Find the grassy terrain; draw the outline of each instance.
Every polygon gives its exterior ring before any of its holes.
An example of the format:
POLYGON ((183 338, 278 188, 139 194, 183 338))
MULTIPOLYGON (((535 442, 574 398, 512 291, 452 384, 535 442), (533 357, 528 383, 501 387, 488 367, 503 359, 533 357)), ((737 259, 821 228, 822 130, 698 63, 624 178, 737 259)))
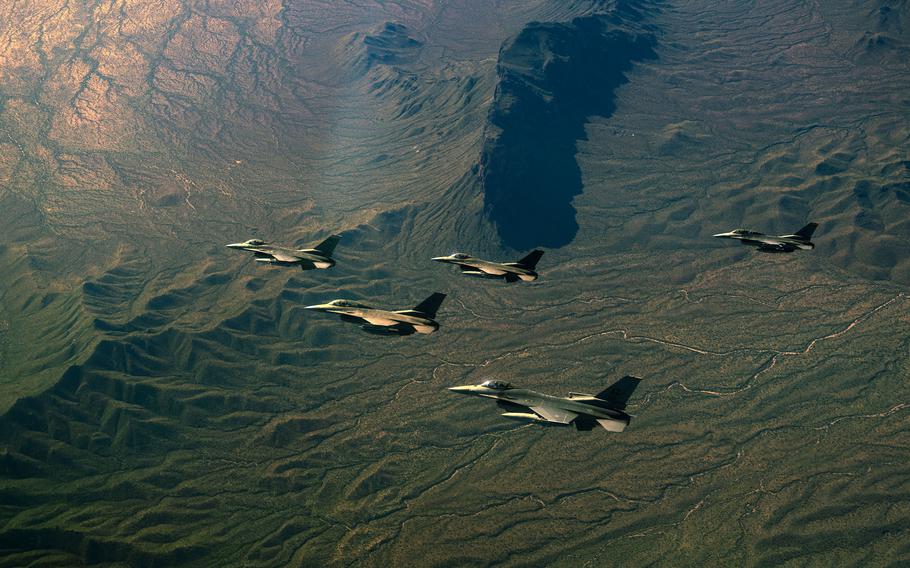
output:
POLYGON ((22 31, 0 61, 0 177, 0 337, 0 565, 541 565, 678 564, 689 565, 901 565, 910 559, 910 481, 907 477, 910 355, 909 275, 907 44, 901 6, 797 5, 787 2, 630 4, 654 38, 654 58, 638 61, 616 86, 612 111, 579 118, 585 136, 572 140, 581 184, 572 202, 577 231, 570 245, 546 250, 537 283, 516 285, 467 279, 427 259, 456 249, 513 261, 523 253, 500 245, 502 226, 484 214, 484 167, 522 167, 522 162, 479 166, 501 96, 500 48, 532 21, 559 22, 613 9, 609 3, 519 2, 394 3, 369 9, 352 3, 127 3, 50 11, 40 1, 6 9, 22 31), (634 418, 623 435, 521 425, 502 419, 492 404, 449 394, 444 387, 496 378, 553 394, 596 392, 626 373, 645 379, 628 407, 634 418), (434 336, 374 337, 301 307, 340 296, 405 309, 436 290, 448 292, 434 336), (330 232, 342 232, 335 269, 316 273, 259 266, 222 245, 255 235, 289 243, 312 243, 330 232), (766 256, 709 237, 738 226, 788 233, 810 219, 821 223, 811 253, 766 256))

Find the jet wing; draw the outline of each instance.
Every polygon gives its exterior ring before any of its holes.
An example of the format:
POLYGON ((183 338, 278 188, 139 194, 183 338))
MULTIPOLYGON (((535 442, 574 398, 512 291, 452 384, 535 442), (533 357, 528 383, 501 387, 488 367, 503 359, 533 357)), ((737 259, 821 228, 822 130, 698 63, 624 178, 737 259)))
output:
POLYGON ((476 266, 476 269, 488 274, 496 276, 500 276, 506 274, 508 271, 500 267, 484 265, 476 266))
POLYGON ((748 240, 765 244, 766 245, 771 245, 778 246, 784 243, 778 238, 773 237, 769 236, 751 236, 748 240))
POLYGON ((557 407, 547 406, 536 406, 529 408, 533 411, 549 422, 564 424, 569 424, 579 415, 577 414, 557 407))
POLYGON ((297 256, 279 251, 274 251, 269 254, 275 259, 281 262, 297 262, 301 260, 301 258, 297 256))
POLYGON ((763 251, 780 252, 792 252, 796 250, 796 247, 785 243, 776 243, 772 244, 760 244, 759 249, 763 251))
POLYGON ((414 327, 408 325, 402 324, 390 326, 382 326, 369 324, 360 325, 362 330, 369 333, 379 335, 399 335, 397 336, 411 335, 415 333, 414 327))
POLYGON ((595 420, 606 430, 612 432, 623 432, 628 425, 628 421, 620 420, 600 419, 595 420))
POLYGON ((372 315, 361 316, 361 320, 362 319, 373 325, 380 326, 393 326, 403 323, 388 317, 384 317, 380 315, 374 315, 370 314, 372 315))

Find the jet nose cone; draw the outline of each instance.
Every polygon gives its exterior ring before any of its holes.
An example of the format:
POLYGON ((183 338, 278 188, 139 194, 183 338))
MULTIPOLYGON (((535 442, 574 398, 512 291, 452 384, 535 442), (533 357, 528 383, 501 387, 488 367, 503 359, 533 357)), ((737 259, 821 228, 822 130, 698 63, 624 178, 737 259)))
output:
POLYGON ((713 237, 718 238, 728 237, 731 236, 731 233, 720 233, 718 234, 714 234, 713 237))
POLYGON ((226 247, 236 249, 243 248, 243 243, 233 243, 225 245, 226 247))
POLYGON ((311 306, 306 306, 302 309, 313 310, 319 310, 324 309, 324 305, 309 305, 311 306))
POLYGON ((448 390, 452 392, 459 393, 471 393, 474 389, 473 385, 467 385, 465 386, 461 386, 449 387, 448 390))
POLYGON ((431 258, 432 261, 443 262, 445 262, 449 260, 449 257, 445 256, 441 256, 443 257, 435 257, 431 258))

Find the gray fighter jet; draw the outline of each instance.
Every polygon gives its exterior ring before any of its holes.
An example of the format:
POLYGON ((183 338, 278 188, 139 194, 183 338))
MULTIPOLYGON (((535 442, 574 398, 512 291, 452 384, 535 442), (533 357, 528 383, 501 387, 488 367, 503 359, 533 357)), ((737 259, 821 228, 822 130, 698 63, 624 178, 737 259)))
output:
POLYGON ((448 256, 436 257, 432 258, 433 261, 448 263, 458 265, 463 275, 485 278, 503 278, 506 282, 531 281, 538 279, 538 275, 534 270, 544 251, 534 250, 519 261, 510 263, 500 263, 479 259, 464 253, 454 253, 448 256))
POLYGON ((571 393, 565 398, 552 396, 514 387, 509 383, 493 380, 489 380, 477 385, 456 386, 448 389, 453 392, 494 399, 500 407, 508 411, 501 415, 514 420, 542 423, 549 425, 573 425, 579 430, 590 430, 598 425, 611 432, 622 432, 630 422, 631 417, 624 412, 628 400, 640 382, 639 378, 626 376, 596 395, 571 393))
POLYGON ((412 309, 393 311, 378 309, 357 301, 342 299, 336 299, 324 304, 306 306, 307 309, 339 314, 342 321, 359 324, 362 330, 371 333, 383 335, 410 335, 414 333, 427 334, 435 332, 439 326, 435 319, 437 310, 447 295, 436 292, 412 309))
POLYGON ((236 243, 225 245, 230 248, 249 251, 254 253, 256 262, 281 266, 300 266, 301 270, 318 269, 328 269, 335 265, 335 260, 331 258, 336 245, 341 237, 337 235, 332 235, 312 248, 302 249, 295 249, 274 245, 259 239, 251 239, 242 243, 236 243))
POLYGON ((794 234, 777 236, 766 235, 762 233, 744 229, 739 229, 726 233, 714 234, 715 238, 726 238, 739 240, 741 244, 757 247, 760 252, 781 253, 789 253, 798 250, 811 250, 816 246, 810 240, 818 225, 817 223, 809 223, 794 234))
POLYGON ((251 239, 242 243, 232 243, 226 246, 230 248, 249 251, 256 255, 256 262, 281 266, 298 266, 303 270, 311 270, 315 268, 330 268, 335 266, 335 261, 332 257, 332 253, 341 238, 341 235, 332 235, 311 249, 295 249, 274 245, 258 239, 251 239))

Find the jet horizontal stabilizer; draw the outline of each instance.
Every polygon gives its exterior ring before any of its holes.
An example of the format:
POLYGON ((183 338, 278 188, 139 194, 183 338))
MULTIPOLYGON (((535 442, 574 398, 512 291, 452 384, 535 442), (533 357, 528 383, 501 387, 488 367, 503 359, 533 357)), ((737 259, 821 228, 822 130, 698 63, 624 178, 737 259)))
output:
POLYGON ((601 419, 597 419, 597 422, 606 430, 612 432, 623 432, 629 422, 621 420, 601 419))

